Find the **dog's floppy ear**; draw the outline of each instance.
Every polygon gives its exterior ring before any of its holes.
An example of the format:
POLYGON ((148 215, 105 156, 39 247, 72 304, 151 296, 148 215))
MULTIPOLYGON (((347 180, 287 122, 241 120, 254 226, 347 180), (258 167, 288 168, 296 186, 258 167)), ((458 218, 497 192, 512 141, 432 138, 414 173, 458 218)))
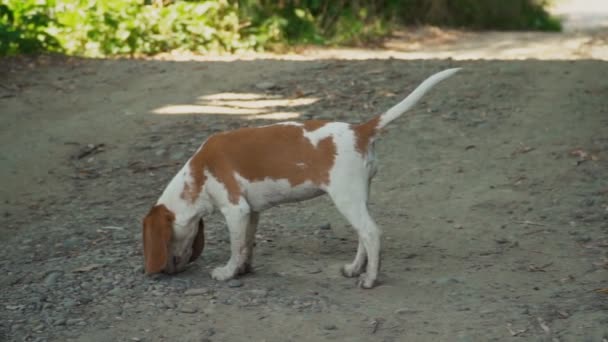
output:
POLYGON ((204 248, 205 241, 204 232, 204 222, 202 218, 201 218, 199 222, 197 234, 193 242, 192 247, 192 253, 189 262, 192 262, 198 258, 201 254, 204 248))
POLYGON ((172 236, 172 226, 175 218, 174 214, 163 205, 155 205, 150 211, 144 219, 143 224, 143 239, 145 266, 145 270, 147 274, 159 273, 164 269, 167 263, 169 246, 172 236))

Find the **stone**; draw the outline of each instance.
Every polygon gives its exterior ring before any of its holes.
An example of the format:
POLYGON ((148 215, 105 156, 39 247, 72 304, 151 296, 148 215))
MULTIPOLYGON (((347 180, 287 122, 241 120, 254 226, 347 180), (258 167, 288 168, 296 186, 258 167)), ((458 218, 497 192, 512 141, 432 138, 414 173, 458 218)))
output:
POLYGON ((232 280, 228 281, 227 286, 231 288, 236 288, 241 287, 243 286, 243 282, 241 280, 237 279, 230 279, 232 280))
POLYGON ((63 276, 64 272, 59 270, 55 270, 50 272, 45 276, 44 281, 43 281, 45 286, 50 287, 56 284, 59 278, 63 276))
POLYGON ((184 293, 184 295, 188 296, 205 295, 209 293, 209 290, 205 288, 194 288, 192 289, 187 289, 184 293))
POLYGON ((420 312, 419 310, 414 309, 406 307, 404 307, 396 310, 395 309, 395 314, 399 315, 414 314, 420 312))
POLYGON ((195 307, 190 305, 186 305, 179 308, 179 311, 183 313, 195 313, 199 310, 195 307))
POLYGON ((329 230, 331 229, 331 225, 330 223, 326 223, 319 226, 320 231, 321 230, 329 230))
POLYGON ((269 90, 275 88, 277 88, 276 84, 272 82, 264 81, 265 82, 260 82, 255 85, 256 88, 263 90, 269 90))

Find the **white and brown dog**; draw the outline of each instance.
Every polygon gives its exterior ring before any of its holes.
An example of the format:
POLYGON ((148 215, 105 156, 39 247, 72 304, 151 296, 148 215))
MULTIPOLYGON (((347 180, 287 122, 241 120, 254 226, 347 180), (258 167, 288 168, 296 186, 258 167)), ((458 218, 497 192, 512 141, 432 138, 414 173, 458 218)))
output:
POLYGON ((374 143, 381 129, 415 105, 424 94, 439 82, 451 76, 460 69, 456 68, 442 71, 428 78, 406 98, 386 112, 365 123, 356 125, 347 123, 322 121, 288 122, 253 128, 245 128, 214 134, 207 139, 171 181, 156 204, 143 220, 143 242, 146 273, 177 273, 201 254, 204 246, 204 229, 203 216, 218 208, 225 218, 230 233, 231 257, 226 265, 213 270, 212 277, 217 280, 226 280, 251 271, 254 240, 260 212, 278 204, 306 200, 325 194, 329 195, 338 209, 357 231, 359 240, 357 252, 353 262, 342 267, 342 274, 347 277, 360 276, 359 285, 364 288, 372 288, 376 282, 380 263, 380 231, 368 211, 368 195, 371 180, 376 171, 374 143))

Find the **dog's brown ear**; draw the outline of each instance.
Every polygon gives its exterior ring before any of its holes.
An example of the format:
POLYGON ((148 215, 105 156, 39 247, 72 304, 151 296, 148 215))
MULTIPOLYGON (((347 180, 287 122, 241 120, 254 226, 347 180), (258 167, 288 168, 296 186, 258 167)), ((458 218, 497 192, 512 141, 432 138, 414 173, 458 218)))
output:
POLYGON ((204 222, 202 218, 201 218, 199 222, 197 234, 193 242, 192 247, 192 253, 189 262, 192 262, 198 258, 201 254, 204 248, 205 241, 204 232, 204 222))
POLYGON ((145 270, 147 274, 159 273, 164 269, 167 263, 169 246, 172 236, 172 226, 175 218, 174 214, 163 205, 158 205, 153 207, 144 219, 143 224, 143 239, 145 266, 145 270))

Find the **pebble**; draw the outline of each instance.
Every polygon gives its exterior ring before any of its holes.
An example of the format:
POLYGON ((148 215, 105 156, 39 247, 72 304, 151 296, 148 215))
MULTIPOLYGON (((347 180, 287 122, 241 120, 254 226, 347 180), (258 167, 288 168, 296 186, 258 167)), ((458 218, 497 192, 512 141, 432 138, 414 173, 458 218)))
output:
POLYGON ((331 225, 330 223, 326 223, 319 226, 320 231, 321 230, 329 230, 331 229, 331 225))
POLYGON ((338 329, 336 325, 332 324, 325 324, 323 327, 324 330, 336 330, 338 329))
POLYGON ((205 295, 209 293, 209 290, 205 288, 195 288, 193 289, 187 289, 184 293, 184 295, 188 296, 205 295))
POLYGON ((171 153, 170 158, 170 159, 175 160, 180 160, 184 159, 185 155, 185 152, 183 151, 178 151, 171 153))
POLYGON ((179 308, 179 311, 183 313, 195 313, 199 310, 197 308, 189 305, 187 305, 179 308))
POLYGON ((395 314, 400 315, 410 314, 414 314, 419 312, 419 310, 411 309, 413 308, 403 307, 405 308, 400 308, 396 310, 395 309, 395 314))
POLYGON ((441 285, 455 284, 463 282, 462 279, 457 278, 453 277, 441 277, 433 281, 435 283, 441 285))
POLYGON ((260 82, 255 85, 256 88, 263 90, 269 90, 277 87, 275 83, 266 81, 262 82, 260 82))
POLYGON ((165 298, 162 300, 162 304, 167 308, 171 308, 172 309, 176 307, 177 307, 177 305, 174 301, 167 298, 165 298))
POLYGON ((241 280, 237 279, 230 279, 232 280, 228 281, 227 286, 231 288, 237 288, 243 286, 243 282, 241 280))
POLYGON ((46 276, 44 280, 44 285, 48 287, 50 287, 54 285, 61 276, 63 276, 64 272, 59 270, 54 270, 49 272, 46 276))
POLYGON ((71 318, 73 319, 68 319, 66 320, 66 324, 71 326, 72 325, 84 325, 86 324, 82 318, 71 318))
POLYGON ((251 290, 250 292, 253 296, 257 297, 264 298, 268 296, 268 291, 266 290, 251 290))
POLYGON ((74 300, 70 298, 67 298, 63 300, 63 307, 67 308, 71 308, 77 305, 77 302, 74 300))
POLYGON ((55 318, 54 322, 53 320, 53 325, 56 326, 61 326, 66 325, 66 319, 62 317, 57 317, 59 318, 55 318))
POLYGON ((108 294, 114 296, 119 296, 124 294, 124 289, 117 287, 116 287, 109 291, 108 290, 108 294))

